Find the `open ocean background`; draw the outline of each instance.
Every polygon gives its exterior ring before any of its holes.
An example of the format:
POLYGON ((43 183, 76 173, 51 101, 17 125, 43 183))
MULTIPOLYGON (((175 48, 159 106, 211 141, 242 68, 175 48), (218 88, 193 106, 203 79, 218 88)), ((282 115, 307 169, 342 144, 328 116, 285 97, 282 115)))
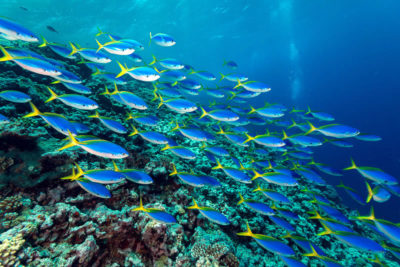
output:
MULTIPOLYGON (((259 80, 270 84, 272 89, 259 103, 251 103, 261 107, 265 101, 282 103, 288 107, 294 106, 304 109, 309 105, 314 109, 333 114, 337 122, 356 127, 363 132, 380 135, 384 140, 377 142, 362 142, 354 140, 355 147, 351 149, 338 148, 331 145, 325 145, 315 150, 319 161, 338 168, 348 167, 351 155, 358 165, 378 167, 400 179, 400 24, 400 2, 396 0, 310 1, 277 0, 271 1, 245 1, 241 0, 218 1, 212 0, 192 1, 163 0, 141 1, 83 1, 28 0, 24 1, 0 1, 1 15, 16 20, 36 33, 42 33, 49 40, 61 43, 76 42, 85 47, 97 47, 93 39, 98 27, 105 31, 133 38, 147 45, 150 31, 170 33, 177 41, 177 45, 166 49, 154 46, 149 48, 160 57, 173 57, 192 64, 197 69, 205 69, 216 74, 222 70, 223 59, 233 60, 239 64, 238 72, 246 75, 252 80, 259 80), (60 33, 53 33, 46 29, 47 24, 53 27, 60 33), (29 10, 24 11, 21 6, 29 10)), ((396 222, 400 222, 400 200, 394 196, 384 204, 374 203, 378 218, 385 218, 396 222)), ((363 178, 353 170, 338 178, 328 177, 329 184, 338 184, 341 178, 348 185, 366 194, 363 178)), ((367 207, 361 207, 339 190, 347 205, 360 210, 363 215, 367 213, 367 207)), ((148 63, 151 58, 144 58, 148 63)), ((147 47, 146 56, 150 54, 147 47)))

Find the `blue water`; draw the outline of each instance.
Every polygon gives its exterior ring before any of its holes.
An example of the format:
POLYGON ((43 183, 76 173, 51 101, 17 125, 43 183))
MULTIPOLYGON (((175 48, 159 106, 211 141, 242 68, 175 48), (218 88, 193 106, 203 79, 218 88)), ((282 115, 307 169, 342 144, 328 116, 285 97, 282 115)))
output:
MULTIPOLYGON (((317 151, 317 160, 339 168, 347 167, 351 155, 359 165, 378 167, 400 179, 400 118, 400 107, 398 103, 400 99, 399 65, 400 59, 400 2, 395 0, 375 1, 297 1, 291 0, 261 1, 216 1, 212 0, 192 1, 161 0, 153 1, 46 1, 38 1, 2 1, 0 5, 3 15, 19 21, 36 33, 42 33, 51 41, 63 43, 74 41, 85 47, 95 47, 94 36, 98 28, 118 35, 132 37, 147 45, 149 32, 167 32, 176 38, 178 44, 167 49, 153 46, 144 53, 145 61, 149 62, 151 53, 157 54, 159 58, 174 57, 192 65, 197 69, 204 69, 216 73, 223 71, 222 64, 224 59, 235 60, 239 65, 238 72, 247 75, 250 79, 264 81, 271 85, 272 91, 265 95, 265 99, 257 99, 259 107, 266 101, 282 103, 289 107, 306 108, 308 104, 315 110, 324 111, 334 115, 337 122, 353 126, 364 132, 383 136, 382 142, 369 142, 354 141, 355 147, 351 149, 336 148, 327 144, 317 151), (53 33, 46 29, 47 24, 53 27, 60 33, 53 33), (22 10, 19 6, 26 7, 28 11, 22 10)), ((392 208, 400 204, 399 198, 393 197, 388 203, 376 204, 377 216, 400 222, 400 210, 392 208)), ((345 184, 366 192, 363 180, 356 172, 347 172, 343 178, 345 184)), ((352 207, 366 214, 364 210, 343 194, 344 200, 352 207)), ((338 178, 329 178, 331 184, 340 183, 338 178)))

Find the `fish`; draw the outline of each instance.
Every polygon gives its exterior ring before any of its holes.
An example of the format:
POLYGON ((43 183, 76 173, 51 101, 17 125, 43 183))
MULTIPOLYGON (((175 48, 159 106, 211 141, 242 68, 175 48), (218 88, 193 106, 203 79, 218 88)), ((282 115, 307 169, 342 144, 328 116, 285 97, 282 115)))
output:
POLYGON ((92 93, 90 89, 90 88, 87 87, 81 84, 70 83, 66 82, 65 82, 56 81, 51 83, 54 84, 60 83, 65 87, 68 89, 78 93, 85 94, 90 94, 92 93))
POLYGON ((211 221, 212 221, 220 225, 229 225, 230 223, 226 216, 221 213, 215 209, 209 207, 201 206, 203 207, 198 206, 198 205, 194 198, 193 201, 194 205, 186 208, 189 209, 196 209, 205 217, 211 221))
POLYGON ((368 195, 366 201, 366 203, 369 203, 371 200, 372 199, 377 202, 381 203, 385 202, 389 200, 391 196, 390 192, 385 189, 381 186, 376 186, 372 189, 368 182, 366 182, 367 189, 368 191, 368 195))
POLYGON ((50 63, 41 59, 36 58, 32 57, 14 57, 9 54, 4 47, 0 46, 0 49, 3 53, 3 57, 0 58, 0 62, 7 61, 12 61, 24 69, 34 73, 47 76, 52 76, 50 77, 61 75, 62 73, 59 69, 55 67, 50 63))
POLYGON ((123 66, 121 63, 117 62, 121 70, 119 74, 114 77, 118 78, 126 74, 128 74, 133 78, 140 81, 147 82, 152 82, 157 80, 160 78, 160 74, 155 70, 147 66, 137 67, 128 68, 127 66, 123 66))
POLYGON ((188 113, 193 112, 197 110, 197 105, 190 101, 185 99, 177 98, 172 98, 164 100, 161 95, 156 95, 155 93, 155 97, 160 100, 158 107, 159 108, 163 105, 165 104, 168 108, 180 114, 188 113))
POLYGON ((252 181, 256 179, 261 177, 261 178, 269 183, 271 183, 283 186, 297 186, 298 184, 297 180, 295 179, 291 176, 284 173, 278 172, 268 172, 260 174, 255 170, 253 168, 254 175, 251 179, 252 181))
POLYGON ((217 166, 215 166, 211 169, 213 170, 222 169, 225 174, 231 178, 237 181, 242 183, 249 184, 251 183, 251 177, 249 177, 246 173, 239 169, 231 167, 226 166, 222 166, 220 162, 217 160, 216 159, 217 166))
POLYGON ((124 174, 124 178, 130 181, 135 183, 147 185, 145 184, 151 184, 154 182, 152 178, 146 173, 142 171, 135 169, 119 169, 115 162, 113 160, 114 171, 122 174, 123 176, 124 174))
POLYGON ((240 236, 245 236, 252 237, 260 246, 269 251, 276 254, 284 256, 294 256, 295 254, 293 250, 287 245, 283 242, 273 237, 260 234, 253 234, 251 230, 248 223, 246 221, 247 232, 241 232, 236 234, 240 236))
POLYGON ((105 54, 100 51, 98 52, 97 53, 96 49, 86 48, 79 48, 75 47, 75 45, 70 42, 70 45, 72 49, 71 54, 70 52, 69 56, 72 56, 77 53, 85 59, 89 61, 101 64, 106 64, 111 62, 112 60, 105 54))
POLYGON ((255 192, 260 192, 267 197, 275 202, 290 204, 291 203, 290 201, 287 197, 282 194, 271 189, 264 189, 258 184, 257 188, 252 191, 255 192))
POLYGON ((39 38, 32 32, 24 27, 13 21, 3 17, 0 17, 0 33, 7 37, 8 40, 19 40, 27 42, 39 42, 39 38))
POLYGON ((189 74, 193 74, 206 81, 212 81, 216 80, 216 79, 215 75, 210 72, 206 71, 194 71, 194 70, 189 73, 189 74))
POLYGON ((209 181, 208 180, 204 180, 201 176, 198 176, 193 173, 182 172, 178 172, 174 164, 172 164, 173 170, 169 175, 170 176, 178 176, 179 179, 184 183, 194 187, 202 187, 209 183, 209 181))
POLYGON ((25 11, 30 11, 28 9, 22 6, 19 7, 19 8, 25 11))
POLYGON ((103 185, 95 182, 93 182, 85 178, 81 177, 83 175, 77 175, 74 168, 72 170, 72 175, 68 176, 61 178, 61 179, 74 181, 83 189, 87 192, 97 197, 104 198, 110 198, 111 194, 107 188, 103 185))
POLYGON ((47 87, 47 88, 51 95, 45 102, 46 103, 47 103, 56 99, 58 99, 64 103, 65 104, 72 107, 83 110, 93 110, 98 108, 99 107, 97 103, 93 100, 84 96, 79 95, 75 94, 68 94, 58 95, 49 87, 47 87))
POLYGON ((76 56, 72 55, 69 55, 72 53, 72 49, 62 44, 52 43, 54 42, 49 43, 42 35, 42 38, 43 42, 37 47, 49 47, 53 52, 62 57, 70 59, 76 59, 76 56))
POLYGON ((159 120, 156 116, 148 115, 144 115, 128 113, 128 117, 125 119, 128 120, 132 119, 136 122, 142 124, 146 126, 154 127, 158 125, 159 120))
POLYGON ((140 197, 140 206, 136 208, 132 209, 132 211, 142 211, 152 219, 160 223, 168 224, 172 224, 177 222, 175 218, 170 214, 161 209, 155 208, 144 208, 142 201, 142 197, 140 197))
POLYGON ((202 86, 198 81, 191 79, 187 78, 177 83, 181 87, 188 90, 198 90, 202 88, 202 86))
POLYGON ((248 77, 247 77, 243 75, 233 73, 229 74, 224 74, 220 73, 221 76, 220 81, 224 80, 225 79, 231 82, 238 82, 236 81, 244 82, 248 80, 248 77))
POLYGON ((238 79, 237 82, 238 82, 236 86, 233 88, 235 89, 239 87, 243 87, 245 90, 257 93, 263 93, 271 91, 271 89, 268 85, 261 82, 253 81, 249 81, 243 82, 238 79))
POLYGON ((226 66, 234 70, 238 68, 238 66, 236 62, 229 60, 231 61, 225 61, 224 59, 223 66, 226 66))
POLYGON ((147 65, 152 65, 156 63, 158 63, 163 67, 170 70, 180 70, 184 68, 184 66, 182 63, 175 59, 170 58, 162 59, 161 60, 156 58, 154 55, 152 55, 153 59, 154 60, 147 65))
POLYGON ((218 109, 206 112, 203 107, 200 107, 202 112, 202 115, 199 117, 202 118, 208 116, 213 119, 218 121, 231 122, 235 121, 239 119, 239 116, 235 113, 229 110, 218 110, 218 109))
POLYGON ((373 142, 380 141, 383 139, 380 136, 371 134, 369 134, 361 133, 353 138, 363 141, 368 141, 373 142))
POLYGON ((94 169, 86 171, 83 171, 80 166, 76 163, 75 162, 75 166, 78 172, 76 175, 76 179, 82 176, 86 179, 92 182, 103 184, 111 184, 121 182, 125 177, 125 176, 118 172, 112 170, 98 169, 94 169))
POLYGON ((381 233, 390 240, 397 245, 400 245, 400 227, 399 225, 386 220, 381 219, 377 219, 375 216, 374 209, 375 208, 371 207, 370 215, 368 216, 357 216, 354 218, 363 221, 372 221, 376 227, 379 232, 381 233))
POLYGON ((247 113, 250 114, 256 113, 259 115, 268 118, 280 118, 284 116, 285 114, 282 110, 274 107, 267 103, 264 107, 256 109, 255 109, 251 106, 250 105, 251 110, 247 113))
POLYGON ((335 120, 333 116, 327 113, 321 112, 319 112, 311 111, 310 107, 308 105, 308 109, 305 115, 309 114, 313 116, 313 117, 322 121, 333 121, 335 120))
POLYGON ((152 35, 151 31, 150 34, 150 44, 152 41, 156 44, 163 47, 170 47, 175 45, 176 43, 176 42, 173 37, 167 34, 163 33, 159 33, 152 35))
POLYGON ((244 199, 242 195, 240 194, 239 193, 240 201, 236 204, 239 205, 245 203, 248 207, 257 212, 261 214, 271 216, 271 215, 275 215, 275 212, 267 205, 261 202, 259 202, 253 199, 244 199))
POLYGON ((119 91, 116 83, 114 83, 115 89, 112 93, 109 92, 107 86, 105 86, 105 92, 101 94, 104 95, 109 95, 111 96, 118 95, 119 99, 126 105, 131 108, 134 108, 140 110, 145 110, 149 107, 148 106, 145 101, 141 98, 130 92, 126 91, 119 91))
POLYGON ((356 248, 368 251, 375 252, 384 252, 384 248, 383 248, 376 242, 371 239, 362 236, 356 233, 350 232, 336 231, 332 231, 325 223, 321 222, 321 223, 325 229, 323 232, 316 234, 320 236, 325 235, 332 235, 340 241, 350 246, 356 247, 356 248))
POLYGON ((206 132, 200 129, 187 127, 188 126, 180 126, 176 120, 176 125, 172 130, 171 128, 171 132, 178 131, 178 129, 180 133, 186 137, 194 141, 204 141, 202 142, 208 141, 206 132))
POLYGON ((143 131, 139 132, 132 124, 133 132, 128 135, 131 136, 139 135, 145 140, 151 143, 156 144, 161 144, 165 145, 168 144, 168 139, 162 134, 158 132, 148 131, 143 131))
POLYGON ((125 42, 117 41, 112 41, 101 44, 96 38, 96 42, 98 46, 98 48, 96 52, 98 52, 102 49, 103 49, 108 52, 108 53, 117 55, 126 56, 131 54, 135 52, 135 50, 131 44, 125 42))
POLYGON ((182 159, 192 160, 196 158, 196 154, 183 146, 169 146, 167 143, 166 146, 160 150, 163 151, 168 150, 179 157, 184 158, 182 159))
POLYGON ((100 157, 114 159, 120 159, 128 157, 129 153, 125 149, 118 145, 108 141, 100 139, 89 140, 85 141, 79 141, 73 136, 71 132, 68 132, 68 135, 70 142, 65 145, 59 149, 59 151, 73 147, 78 146, 87 152, 95 155, 100 157))
POLYGON ((315 257, 319 259, 324 262, 324 265, 328 267, 343 267, 338 262, 326 256, 323 256, 319 254, 318 253, 312 245, 311 244, 311 248, 312 252, 310 253, 303 254, 302 256, 309 257, 315 257))
POLYGON ((39 111, 35 105, 31 102, 29 102, 30 106, 31 106, 32 112, 27 114, 22 117, 24 118, 28 118, 38 116, 40 117, 53 128, 60 133, 67 136, 70 134, 76 135, 77 133, 75 129, 75 126, 70 122, 63 116, 55 113, 51 113, 45 112, 43 113, 39 111))
POLYGON ((293 135, 289 137, 284 130, 282 130, 283 134, 282 140, 288 140, 292 143, 296 145, 299 145, 305 147, 311 147, 320 146, 323 144, 319 139, 301 134, 299 134, 293 135))
POLYGON ((29 102, 31 101, 31 97, 28 95, 24 93, 18 91, 12 90, 5 90, 0 92, 0 98, 2 98, 5 100, 16 103, 24 103, 29 102))
POLYGON ((46 28, 50 31, 56 33, 57 33, 59 32, 52 27, 53 26, 47 25, 46 28))
POLYGON ((348 195, 359 204, 361 205, 365 205, 365 202, 363 198, 358 194, 356 190, 348 186, 344 185, 342 181, 341 181, 339 185, 335 185, 338 186, 336 187, 343 188, 348 195))
POLYGON ((263 135, 257 135, 253 137, 246 133, 245 134, 247 138, 243 143, 247 143, 248 142, 253 141, 260 145, 262 145, 268 147, 281 147, 285 146, 285 142, 281 139, 277 137, 273 136, 268 133, 263 135))
POLYGON ((307 135, 315 131, 316 131, 324 135, 329 137, 340 138, 348 138, 357 136, 360 132, 359 130, 349 126, 338 124, 332 124, 324 125, 320 127, 317 128, 314 126, 308 121, 307 122, 308 126, 309 124, 310 129, 304 134, 307 135))
POLYGON ((107 128, 114 132, 118 133, 123 134, 127 133, 128 129, 119 122, 108 117, 100 116, 99 111, 98 113, 97 109, 95 115, 91 115, 87 117, 91 118, 95 118, 99 119, 102 124, 107 128))
POLYGON ((356 170, 365 178, 375 182, 378 184, 381 184, 394 185, 398 184, 398 180, 394 177, 386 173, 380 169, 379 168, 371 167, 360 167, 356 165, 353 159, 351 159, 351 166, 343 169, 344 170, 356 170))

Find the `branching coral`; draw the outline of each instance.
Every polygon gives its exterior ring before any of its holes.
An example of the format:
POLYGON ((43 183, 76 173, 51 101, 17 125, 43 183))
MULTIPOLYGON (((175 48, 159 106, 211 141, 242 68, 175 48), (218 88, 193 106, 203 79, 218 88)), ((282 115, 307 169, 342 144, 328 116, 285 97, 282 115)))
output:
POLYGON ((0 267, 13 266, 17 266, 19 265, 19 261, 17 257, 16 258, 16 254, 20 249, 23 245, 25 241, 23 238, 22 234, 17 234, 16 236, 11 239, 5 239, 0 245, 0 267))

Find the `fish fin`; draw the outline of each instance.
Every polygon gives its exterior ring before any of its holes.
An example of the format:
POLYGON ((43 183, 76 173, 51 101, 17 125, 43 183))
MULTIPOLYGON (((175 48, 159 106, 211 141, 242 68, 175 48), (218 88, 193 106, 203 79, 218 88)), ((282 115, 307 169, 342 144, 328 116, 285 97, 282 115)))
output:
POLYGON ((223 169, 223 167, 217 158, 216 162, 217 160, 217 166, 213 167, 212 166, 212 170, 221 169, 223 169))
POLYGON ((27 118, 37 116, 43 115, 42 114, 34 104, 31 101, 29 102, 32 109, 32 112, 27 114, 28 115, 25 115, 21 118, 27 118))
POLYGON ((173 176, 178 174, 175 164, 172 164, 173 171, 169 174, 169 176, 173 176))
POLYGON ((118 66, 120 67, 121 71, 116 77, 117 78, 118 78, 124 75, 129 71, 127 67, 122 65, 121 63, 117 61, 118 66))
POLYGON ((4 47, 0 45, 0 50, 2 51, 3 55, 4 56, 0 58, 0 62, 4 61, 8 61, 13 59, 13 57, 8 53, 4 47))
POLYGON ((43 41, 44 42, 37 47, 45 47, 49 44, 46 39, 42 36, 41 36, 43 41))
POLYGON ((100 116, 98 111, 96 109, 95 114, 96 115, 90 115, 87 117, 92 118, 99 118, 100 116))
POLYGON ((197 203, 195 199, 193 197, 193 201, 194 205, 192 206, 187 207, 187 209, 200 209, 200 208, 197 203))
POLYGON ((105 85, 105 92, 99 94, 102 95, 110 95, 111 94, 108 89, 107 85, 105 85))
POLYGON ((237 202, 237 205, 239 205, 245 202, 245 200, 241 194, 239 193, 240 200, 237 202))
POLYGON ((152 56, 153 60, 147 65, 152 65, 156 63, 157 61, 156 57, 153 55, 152 56))
POLYGON ((237 235, 242 236, 246 236, 253 237, 254 235, 251 230, 247 221, 246 222, 246 232, 243 232, 237 233, 237 235))
MULTIPOLYGON (((79 143, 68 129, 68 136, 70 140, 70 142, 59 149, 57 150, 59 151, 75 146, 79 145, 80 143, 80 141, 79 143)), ((78 170, 79 172, 79 169, 78 170)))
POLYGON ((282 133, 283 135, 282 140, 288 139, 289 138, 285 131, 283 130, 282 129, 282 133))
POLYGON ((309 124, 310 130, 309 130, 303 135, 307 135, 319 129, 317 128, 312 124, 310 123, 312 122, 307 121, 308 126, 309 124))
POLYGON ((133 132, 128 135, 129 136, 134 136, 140 133, 139 132, 133 125, 131 125, 133 129, 133 132))
POLYGON ((236 86, 233 87, 233 89, 235 89, 239 87, 243 86, 243 85, 239 79, 236 81, 238 82, 236 86))
POLYGON ((71 56, 77 53, 78 51, 79 53, 79 49, 75 47, 75 45, 71 42, 70 41, 70 45, 72 49, 71 53, 68 55, 71 56))
POLYGON ((53 90, 52 91, 50 87, 47 87, 48 90, 51 96, 44 102, 47 103, 54 100, 58 98, 58 96, 53 90))
POLYGON ((114 160, 111 162, 113 163, 114 171, 119 172, 120 170, 116 164, 114 160))
POLYGON ((132 209, 132 211, 145 211, 146 213, 147 209, 145 208, 144 208, 142 200, 142 196, 140 196, 140 202, 139 207, 132 209))
POLYGON ((161 149, 161 151, 165 151, 166 150, 171 149, 171 145, 170 147, 169 144, 166 144, 164 148, 161 149))
POLYGON ((244 144, 255 139, 255 137, 252 137, 246 133, 245 134, 247 138, 248 139, 244 141, 243 144, 244 144))
POLYGON ((256 108, 255 110, 254 107, 250 106, 251 110, 252 111, 250 111, 246 114, 252 114, 256 112, 256 108))
POLYGON ((104 46, 104 45, 100 43, 97 39, 95 39, 98 46, 99 46, 97 50, 96 49, 96 53, 100 51, 104 46))
POLYGON ((352 157, 351 159, 351 166, 348 167, 343 169, 344 170, 348 170, 357 169, 357 167, 352 157))
POLYGON ((204 110, 204 108, 200 106, 202 113, 203 114, 199 117, 200 119, 206 116, 207 115, 209 114, 204 110))
POLYGON ((367 187, 368 193, 367 200, 366 198, 366 203, 369 203, 371 200, 374 194, 372 189, 371 188, 371 187, 368 182, 365 182, 367 187))

